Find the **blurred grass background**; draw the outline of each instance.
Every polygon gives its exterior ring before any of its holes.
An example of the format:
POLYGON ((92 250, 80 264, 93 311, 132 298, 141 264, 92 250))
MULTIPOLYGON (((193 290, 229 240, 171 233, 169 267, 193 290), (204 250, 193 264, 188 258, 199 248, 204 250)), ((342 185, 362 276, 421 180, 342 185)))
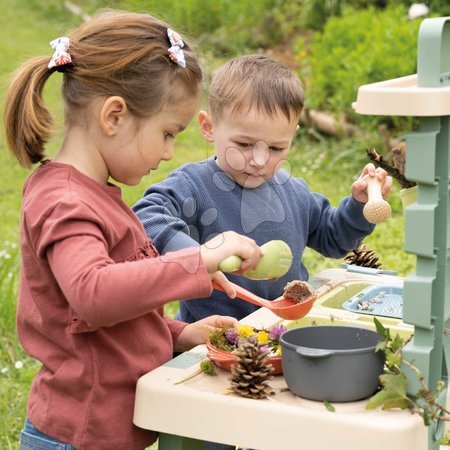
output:
MULTIPOLYGON (((382 147, 377 127, 381 123, 388 125, 393 134, 400 135, 408 131, 413 123, 392 118, 373 118, 355 117, 351 108, 358 85, 409 74, 415 71, 416 34, 420 20, 410 21, 407 17, 408 1, 356 0, 351 1, 293 0, 241 0, 237 2, 229 0, 174 0, 170 2, 154 0, 74 0, 75 4, 90 15, 99 8, 108 7, 153 13, 168 21, 179 32, 192 37, 201 51, 203 63, 207 76, 221 62, 237 54, 255 52, 265 52, 286 63, 299 73, 306 87, 307 106, 325 110, 337 116, 343 115, 362 131, 358 137, 336 138, 322 136, 314 129, 301 127, 289 157, 293 175, 303 177, 313 190, 324 193, 334 206, 348 193, 351 184, 367 161, 365 147, 382 147), (371 34, 368 25, 376 30, 371 34)), ((19 435, 25 415, 25 405, 31 381, 40 364, 26 356, 18 343, 15 330, 15 314, 20 257, 18 251, 21 187, 30 171, 21 168, 6 150, 3 127, 0 134, 0 449, 17 449, 19 435)), ((0 42, 0 100, 2 112, 4 94, 13 70, 22 62, 33 56, 51 53, 48 42, 81 23, 81 17, 69 11, 62 0, 0 0, 0 28, 2 35, 0 42)), ((396 270, 401 275, 406 275, 414 269, 414 258, 403 251, 404 217, 398 194, 399 186, 395 183, 390 200, 393 211, 392 220, 377 226, 375 232, 365 240, 366 245, 375 250, 386 269, 396 270)), ((134 187, 122 186, 125 200, 130 206, 140 197, 147 186, 166 177, 170 171, 188 161, 202 160, 212 154, 213 148, 204 142, 194 121, 176 141, 174 158, 134 187)), ((60 130, 63 124, 59 90, 60 76, 56 73, 46 86, 45 95, 60 130)), ((311 274, 330 267, 338 267, 342 261, 326 259, 312 251, 306 251, 304 260, 311 274)), ((434 15, 450 14, 450 8, 446 0, 429 2, 434 15)), ((50 157, 61 142, 61 131, 58 131, 47 148, 50 157)), ((177 308, 177 302, 167 305, 167 313, 172 316, 177 308)))

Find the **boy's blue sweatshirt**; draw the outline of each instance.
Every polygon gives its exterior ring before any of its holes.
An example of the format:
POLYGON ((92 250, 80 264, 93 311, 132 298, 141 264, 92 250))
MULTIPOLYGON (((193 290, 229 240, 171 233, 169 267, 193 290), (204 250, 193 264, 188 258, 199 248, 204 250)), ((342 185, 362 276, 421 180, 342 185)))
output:
MULTIPOLYGON (((291 248, 293 255, 293 264, 286 276, 274 281, 257 281, 238 276, 228 275, 229 279, 264 298, 272 300, 282 295, 284 286, 291 280, 308 280, 308 272, 301 259, 306 245, 327 257, 340 258, 359 245, 363 238, 373 231, 374 226, 366 221, 362 212, 364 204, 357 202, 351 195, 341 200, 338 208, 332 208, 324 196, 311 192, 304 180, 292 177, 283 169, 256 189, 247 189, 240 186, 217 166, 214 156, 202 162, 187 164, 172 172, 163 182, 149 187, 133 209, 143 224, 147 233, 161 254, 179 249, 204 243, 219 233, 230 230, 250 237, 260 245, 274 239, 284 240, 291 248)), ((241 319, 259 307, 238 299, 231 300, 222 292, 214 291, 210 298, 189 300, 180 303, 181 321, 193 322, 213 314, 228 315, 241 319)))

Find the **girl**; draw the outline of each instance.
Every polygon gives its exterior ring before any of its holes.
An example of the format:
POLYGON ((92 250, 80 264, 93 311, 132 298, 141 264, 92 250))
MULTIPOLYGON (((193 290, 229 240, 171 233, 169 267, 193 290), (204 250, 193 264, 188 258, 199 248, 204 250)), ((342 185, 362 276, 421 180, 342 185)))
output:
MULTIPOLYGON (((28 403, 26 424, 21 436, 21 449, 140 449, 155 441, 157 433, 140 430, 132 424, 135 383, 140 376, 169 360, 174 351, 183 351, 205 341, 207 326, 214 326, 220 317, 214 316, 189 325, 163 317, 163 305, 171 300, 210 296, 212 276, 234 295, 223 274, 215 273, 221 260, 235 253, 242 258, 241 273, 256 266, 261 253, 254 241, 232 232, 222 233, 201 246, 160 256, 132 211, 123 201, 118 187, 108 182, 109 177, 132 186, 158 167, 161 160, 171 160, 173 140, 187 125, 195 113, 199 101, 201 73, 196 57, 182 39, 162 22, 148 15, 105 11, 69 36, 52 41, 53 57, 37 57, 24 64, 13 79, 6 98, 5 123, 9 147, 23 166, 41 163, 24 185, 21 223, 21 243, 22 261, 18 310, 18 334, 25 351, 42 362, 42 368, 34 379, 28 403), (43 148, 50 136, 51 118, 40 96, 46 81, 55 71, 62 72, 66 128, 63 141, 53 160, 45 160, 43 148)), ((235 320, 224 316, 222 324, 235 320)))

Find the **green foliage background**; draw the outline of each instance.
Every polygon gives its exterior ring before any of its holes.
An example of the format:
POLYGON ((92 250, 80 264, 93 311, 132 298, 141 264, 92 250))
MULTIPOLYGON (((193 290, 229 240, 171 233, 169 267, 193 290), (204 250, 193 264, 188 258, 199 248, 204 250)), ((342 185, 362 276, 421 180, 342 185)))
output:
POLYGON ((307 91, 307 107, 336 112, 343 112, 354 120, 361 122, 365 119, 373 124, 373 118, 358 117, 353 111, 351 106, 356 97, 358 86, 380 80, 384 80, 416 73, 417 45, 417 37, 420 20, 408 20, 405 6, 400 5, 377 12, 372 6, 365 10, 355 11, 347 7, 340 16, 333 17, 325 24, 323 31, 314 35, 310 48, 310 56, 303 63, 300 73, 301 77, 308 80, 307 91))
MULTIPOLYGON (((406 75, 415 71, 417 27, 421 21, 409 22, 405 19, 405 6, 396 6, 400 2, 317 0, 241 0, 237 2, 230 0, 165 0, 73 0, 86 12, 92 15, 98 8, 109 7, 155 13, 169 22, 180 32, 194 38, 203 56, 206 73, 226 59, 238 53, 273 50, 275 57, 280 47, 288 52, 288 61, 297 67, 307 89, 308 105, 336 113, 345 112, 366 129, 362 137, 340 140, 325 138, 313 130, 301 129, 289 157, 293 176, 303 177, 313 190, 324 193, 334 206, 348 193, 352 182, 366 163, 365 148, 381 145, 373 120, 363 120, 352 115, 351 105, 360 84, 406 75)), ((20 258, 18 253, 21 187, 30 171, 20 168, 6 150, 3 127, 0 127, 0 439, 0 449, 17 449, 18 438, 25 415, 25 405, 31 381, 40 364, 25 355, 18 342, 15 329, 15 315, 20 258)), ((49 41, 81 23, 81 18, 67 11, 62 0, 0 0, 0 28, 2 35, 0 42, 0 102, 3 110, 4 93, 12 72, 21 62, 33 56, 50 53, 49 41)), ((399 186, 395 185, 390 200, 394 215, 389 222, 379 225, 366 242, 380 257, 384 268, 396 270, 404 276, 414 269, 414 258, 403 251, 404 219, 398 195, 399 186)), ((160 169, 135 187, 122 186, 125 200, 131 205, 141 196, 147 185, 163 179, 171 170, 188 161, 201 160, 209 156, 213 150, 202 138, 194 122, 177 140, 174 160, 161 165, 160 169)), ((63 123, 59 95, 60 77, 56 73, 46 86, 45 97, 61 130, 63 123)), ((329 267, 338 267, 342 261, 326 259, 311 251, 306 251, 304 260, 311 274, 329 267)), ((49 143, 47 153, 51 156, 61 141, 61 131, 49 143)), ((436 15, 445 10, 447 1, 434 1, 436 15)), ((172 316, 178 307, 176 302, 167 306, 167 313, 172 316)), ((407 129, 411 124, 392 121, 392 125, 407 129)))

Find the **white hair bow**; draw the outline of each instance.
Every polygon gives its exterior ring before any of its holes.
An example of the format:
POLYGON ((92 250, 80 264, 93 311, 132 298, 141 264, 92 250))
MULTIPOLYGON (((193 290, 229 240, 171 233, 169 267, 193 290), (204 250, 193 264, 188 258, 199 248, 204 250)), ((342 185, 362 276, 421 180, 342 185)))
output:
POLYGON ((180 66, 184 68, 186 67, 186 63, 184 53, 181 47, 184 47, 184 43, 182 38, 179 34, 172 30, 173 29, 168 28, 167 33, 171 46, 168 50, 170 59, 174 62, 180 66))
POLYGON ((70 45, 70 41, 68 37, 60 37, 51 41, 50 44, 54 51, 54 53, 48 65, 49 69, 56 67, 63 66, 70 63, 72 60, 70 55, 68 51, 70 45))

